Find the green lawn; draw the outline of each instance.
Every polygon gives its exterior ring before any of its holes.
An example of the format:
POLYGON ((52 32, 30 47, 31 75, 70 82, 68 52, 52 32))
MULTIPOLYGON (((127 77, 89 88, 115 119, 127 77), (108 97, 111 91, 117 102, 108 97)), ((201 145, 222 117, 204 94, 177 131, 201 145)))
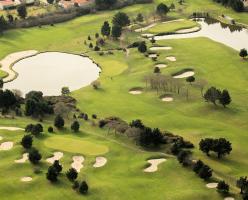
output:
POLYGON ((107 146, 102 145, 93 143, 93 142, 85 140, 77 140, 79 139, 74 137, 72 138, 65 137, 59 136, 54 136, 46 139, 44 143, 47 147, 59 150, 67 151, 67 152, 84 154, 89 155, 98 155, 107 153, 109 150, 107 146))
POLYGON ((177 21, 168 23, 160 23, 153 27, 147 30, 150 33, 156 34, 160 33, 175 32, 179 30, 191 28, 198 26, 199 25, 195 22, 190 20, 185 20, 181 21, 177 21))
MULTIPOLYGON (((110 19, 116 11, 110 11, 85 16, 65 23, 39 28, 22 29, 7 31, 0 39, 0 58, 17 51, 32 49, 43 51, 47 50, 80 53, 86 52, 97 63, 101 66, 102 72, 100 77, 101 89, 95 90, 90 86, 73 92, 72 96, 77 99, 79 108, 90 115, 94 113, 100 118, 111 116, 118 116, 129 122, 133 119, 140 118, 147 126, 156 127, 181 135, 195 144, 194 157, 202 159, 214 169, 214 175, 225 180, 232 185, 232 192, 238 193, 235 187, 235 181, 238 177, 247 175, 248 160, 246 159, 248 154, 247 144, 248 138, 247 131, 248 107, 247 103, 248 67, 247 61, 240 59, 237 52, 230 48, 205 38, 158 41, 157 45, 172 46, 172 50, 159 52, 158 62, 167 63, 168 67, 161 70, 163 74, 171 74, 185 68, 194 68, 196 80, 203 79, 208 80, 208 86, 213 86, 230 91, 233 100, 230 106, 226 109, 208 104, 201 98, 199 89, 185 83, 185 87, 189 88, 189 100, 183 95, 174 95, 174 101, 169 103, 162 102, 159 98, 160 94, 147 90, 142 94, 135 96, 128 93, 129 89, 133 87, 145 87, 143 80, 144 76, 153 72, 155 62, 141 54, 135 49, 131 49, 129 55, 122 51, 113 51, 114 54, 101 56, 95 52, 89 52, 88 46, 84 45, 84 40, 98 32, 103 22, 110 19), (215 156, 207 157, 197 149, 199 140, 206 137, 225 137, 233 143, 233 153, 222 160, 217 160, 215 156), (166 61, 166 56, 176 56, 177 62, 166 61)), ((147 174, 143 172, 147 159, 160 153, 145 152, 138 148, 128 139, 120 135, 107 134, 107 130, 102 130, 81 120, 81 133, 73 133, 68 129, 62 132, 57 131, 53 134, 45 133, 43 137, 35 139, 34 146, 40 150, 43 156, 42 162, 39 166, 42 172, 38 174, 34 174, 35 167, 28 163, 22 164, 15 164, 14 160, 20 158, 23 152, 19 143, 24 133, 20 131, 0 131, 3 141, 15 141, 14 149, 0 153, 1 160, 0 165, 0 187, 1 199, 35 199, 39 200, 48 199, 82 199, 141 200, 151 199, 162 200, 190 200, 194 199, 205 200, 213 199, 219 200, 224 198, 214 190, 207 189, 204 182, 188 169, 180 166, 174 158, 170 158, 160 166, 158 172, 151 174, 147 174), (79 180, 86 179, 90 187, 90 193, 84 198, 71 189, 71 185, 62 174, 58 184, 51 184, 45 179, 45 174, 49 165, 45 161, 55 150, 64 151, 64 156, 61 161, 65 171, 69 169, 73 155, 83 154, 86 158, 79 180), (94 169, 92 165, 96 155, 103 155, 108 159, 107 165, 99 169, 94 169), (33 181, 29 183, 19 182, 22 176, 33 176, 33 181)), ((225 13, 243 22, 248 22, 247 16, 235 13, 231 10, 218 5, 209 0, 188 0, 185 5, 179 6, 176 2, 176 8, 182 11, 168 14, 170 18, 186 18, 192 11, 208 11, 217 16, 225 13)), ((145 15, 154 10, 155 4, 129 6, 123 9, 131 18, 141 11, 145 15)), ((10 119, 0 118, 1 126, 11 126, 24 127, 29 123, 37 123, 33 119, 22 117, 23 118, 10 119)), ((132 42, 137 40, 138 33, 127 32, 125 42, 132 42)), ((120 43, 108 39, 105 49, 118 47, 120 43)), ((43 122, 45 129, 53 123, 51 118, 46 118, 43 122)), ((172 28, 165 26, 161 29, 175 30, 175 24, 172 28)), ((67 120, 66 128, 70 126, 70 121, 67 120)), ((169 4, 173 1, 164 1, 169 4)))

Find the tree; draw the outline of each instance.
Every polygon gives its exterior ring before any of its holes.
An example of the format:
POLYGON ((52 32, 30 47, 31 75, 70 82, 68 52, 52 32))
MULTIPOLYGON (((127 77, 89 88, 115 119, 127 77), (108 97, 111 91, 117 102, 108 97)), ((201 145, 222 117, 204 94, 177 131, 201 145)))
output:
POLYGON ((96 46, 94 47, 94 51, 99 51, 100 49, 100 47, 96 46))
POLYGON ((199 144, 199 147, 202 152, 206 153, 207 156, 209 156, 209 152, 212 150, 214 141, 212 140, 214 139, 208 138, 204 138, 206 139, 202 139, 199 144))
POLYGON ((223 90, 222 92, 219 100, 220 104, 222 104, 225 108, 227 104, 228 106, 231 102, 231 98, 228 91, 227 90, 223 90))
POLYGON ((62 95, 67 95, 71 92, 70 91, 69 87, 62 87, 61 92, 62 95))
POLYGON ((191 83, 195 81, 195 77, 193 76, 189 76, 191 77, 187 77, 186 80, 188 82, 191 84, 193 84, 191 83))
POLYGON ((123 12, 117 12, 119 13, 115 14, 112 20, 112 24, 115 26, 117 26, 121 27, 121 28, 126 26, 130 24, 130 20, 127 14, 123 12))
POLYGON ((58 128, 59 129, 63 128, 64 126, 64 121, 63 117, 62 117, 59 115, 58 114, 55 118, 54 122, 54 126, 58 128))
POLYGON ((42 157, 38 150, 34 148, 33 147, 29 153, 28 157, 30 162, 33 164, 38 164, 42 157))
POLYGON ((53 131, 53 127, 49 126, 51 127, 48 127, 48 131, 49 133, 53 133, 54 129, 53 131))
POLYGON ((5 16, 0 16, 0 33, 2 34, 5 29, 6 31, 7 27, 7 23, 4 17, 5 16))
POLYGON ((161 17, 166 16, 169 11, 169 9, 165 4, 161 3, 157 6, 156 11, 156 13, 161 16, 161 17))
POLYGON ((101 28, 101 34, 104 36, 109 37, 110 36, 111 28, 108 22, 109 21, 105 21, 101 28))
POLYGON ((58 174, 62 171, 62 165, 60 165, 59 160, 55 160, 52 166, 53 167, 55 168, 58 174))
POLYGON ((79 192, 82 194, 87 194, 88 190, 88 186, 86 182, 84 181, 80 184, 79 188, 79 192))
POLYGON ((200 160, 198 160, 193 166, 193 171, 198 174, 200 170, 204 165, 204 163, 200 160))
POLYGON ((122 30, 121 26, 114 25, 112 28, 111 33, 111 34, 114 39, 118 39, 121 35, 122 34, 122 30))
POLYGON ((24 135, 21 141, 21 145, 26 149, 30 149, 32 147, 33 139, 31 135, 24 135))
POLYGON ((2 77, 1 79, 0 77, 0 89, 2 89, 4 84, 2 77))
POLYGON ((220 138, 215 140, 214 139, 213 146, 213 151, 217 153, 218 157, 219 158, 220 158, 227 154, 231 154, 229 153, 233 150, 232 149, 231 143, 224 138, 220 138))
POLYGON ((14 19, 13 15, 9 14, 7 15, 8 21, 9 23, 13 23, 14 19))
POLYGON ((154 69, 154 73, 158 73, 157 74, 161 72, 159 67, 155 67, 154 69))
POLYGON ((221 91, 215 88, 216 87, 212 87, 208 89, 204 95, 205 100, 208 102, 210 101, 211 102, 215 105, 216 105, 216 101, 219 100, 220 96, 221 98, 221 91))
POLYGON ((140 41, 138 48, 139 52, 144 53, 147 51, 147 47, 145 42, 143 40, 141 43, 140 41))
POLYGON ((169 9, 172 10, 176 9, 175 8, 175 4, 173 3, 172 2, 169 9))
POLYGON ((141 120, 139 119, 135 119, 137 120, 133 120, 130 124, 130 127, 133 127, 141 129, 145 128, 145 127, 141 120))
POLYGON ((177 155, 177 159, 179 162, 180 163, 184 165, 185 166, 187 166, 189 163, 189 157, 191 153, 190 151, 181 150, 177 155))
POLYGON ((48 168, 48 172, 46 174, 46 178, 51 182, 57 182, 58 178, 57 180, 58 174, 58 173, 55 167, 51 166, 48 168))
POLYGON ((18 6, 17 9, 18 15, 21 17, 19 18, 25 19, 27 15, 26 5, 24 4, 22 4, 18 6))
POLYGON ((209 166, 205 165, 200 169, 199 173, 199 177, 205 180, 209 179, 212 175, 212 171, 213 171, 209 166))
POLYGON ((136 17, 136 20, 139 22, 143 22, 144 20, 144 18, 142 14, 140 13, 138 13, 136 17))
POLYGON ((80 125, 78 121, 74 121, 71 125, 71 128, 74 132, 78 132, 80 127, 80 125))
POLYGON ((95 1, 96 7, 99 11, 100 10, 110 9, 113 5, 116 5, 114 4, 118 1, 116 0, 97 0, 95 1))
POLYGON ((36 136, 41 135, 39 134, 43 132, 43 128, 41 124, 37 124, 33 126, 31 132, 32 134, 36 136))
POLYGON ((241 49, 239 55, 241 57, 244 59, 248 56, 248 53, 246 49, 241 49))
POLYGON ((47 0, 47 1, 49 4, 53 4, 54 2, 54 0, 47 0))
POLYGON ((70 182, 71 181, 72 182, 76 180, 78 176, 78 172, 73 168, 70 168, 66 173, 66 175, 70 182))
POLYGON ((240 187, 240 193, 243 194, 245 189, 248 188, 248 181, 247 176, 245 177, 241 177, 237 180, 236 185, 239 189, 240 187))
POLYGON ((225 184, 225 181, 220 181, 219 183, 218 181, 217 190, 217 191, 223 194, 228 194, 229 192, 229 186, 226 182, 225 184))

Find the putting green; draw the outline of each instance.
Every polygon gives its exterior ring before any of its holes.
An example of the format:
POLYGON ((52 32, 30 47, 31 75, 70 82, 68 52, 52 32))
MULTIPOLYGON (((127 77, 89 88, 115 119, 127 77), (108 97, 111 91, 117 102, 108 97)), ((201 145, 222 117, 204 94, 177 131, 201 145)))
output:
POLYGON ((81 139, 81 138, 76 139, 72 138, 57 136, 52 136, 54 137, 47 138, 44 143, 47 147, 52 148, 58 150, 67 151, 67 152, 84 154, 85 155, 101 155, 106 153, 110 150, 109 149, 107 146, 93 143, 89 141, 81 139))

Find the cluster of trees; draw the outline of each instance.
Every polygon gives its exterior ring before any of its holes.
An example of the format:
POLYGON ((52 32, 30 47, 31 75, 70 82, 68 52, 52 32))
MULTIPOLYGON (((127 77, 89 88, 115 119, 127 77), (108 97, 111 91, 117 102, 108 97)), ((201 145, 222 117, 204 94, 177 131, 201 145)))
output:
POLYGON ((163 3, 159 3, 161 4, 157 5, 156 12, 161 18, 164 18, 170 10, 170 7, 169 7, 163 3))
MULTIPOLYGON (((82 194, 87 194, 89 188, 87 183, 85 182, 87 181, 83 181, 80 183, 76 180, 78 176, 78 173, 74 168, 70 168, 65 174, 69 181, 73 183, 73 184, 72 188, 82 194)), ((61 164, 60 164, 58 160, 55 160, 53 164, 49 167, 47 172, 46 175, 47 180, 48 180, 53 183, 55 183, 58 181, 58 177, 61 173, 63 168, 61 164)))
POLYGON ((31 163, 36 165, 37 164, 38 164, 42 157, 42 156, 39 151, 35 148, 34 147, 30 149, 28 156, 29 160, 31 163))
POLYGON ((198 174, 199 177, 205 180, 209 179, 212 175, 213 170, 207 165, 205 164, 200 160, 198 160, 193 166, 193 171, 197 174, 198 174))
POLYGON ((207 91, 206 91, 204 95, 204 99, 208 102, 210 102, 214 104, 214 105, 218 105, 215 103, 218 102, 225 107, 231 103, 231 98, 229 93, 228 90, 224 90, 221 92, 222 91, 214 87, 209 88, 207 91))
POLYGON ((35 124, 28 124, 25 128, 25 132, 30 133, 35 136, 39 136, 43 131, 43 126, 39 123, 37 124, 33 125, 35 124))
MULTIPOLYGON (((54 120, 54 126, 59 129, 62 129, 63 128, 65 124, 65 120, 64 119, 61 115, 57 115, 54 120)), ((80 125, 78 121, 76 120, 72 122, 71 126, 71 130, 75 132, 78 132, 79 131, 80 125)), ((53 132, 53 130, 49 130, 52 132, 53 132)))
POLYGON ((226 154, 230 154, 231 150, 232 152, 232 147, 231 143, 224 138, 215 139, 211 138, 205 138, 200 141, 199 146, 200 150, 206 154, 208 156, 210 156, 210 151, 217 153, 218 158, 220 158, 226 155, 226 154))
POLYGON ((22 99, 18 96, 17 92, 16 94, 13 92, 9 90, 1 90, 0 88, 0 109, 3 115, 4 114, 8 113, 11 110, 15 110, 16 112, 20 109, 20 105, 22 101, 22 99))
POLYGON ((226 6, 230 7, 234 10, 238 12, 240 12, 244 11, 244 5, 243 0, 212 0, 218 3, 220 3, 224 6, 226 6))
POLYGON ((245 49, 241 49, 239 53, 239 56, 243 58, 244 60, 248 55, 247 49, 243 48, 245 49))
POLYGON ((248 198, 248 180, 247 176, 245 177, 241 177, 237 180, 236 184, 239 189, 240 187, 240 194, 242 195, 243 199, 243 200, 247 200, 248 198))
POLYGON ((123 27, 128 26, 130 24, 130 20, 127 14, 123 12, 119 12, 115 14, 112 20, 112 27, 111 29, 110 25, 108 21, 105 21, 101 28, 101 34, 104 36, 109 37, 111 35, 114 39, 118 39, 121 35, 122 33, 123 27))
POLYGON ((42 118, 46 114, 52 114, 54 113, 53 106, 47 101, 43 98, 43 93, 38 91, 32 91, 28 93, 27 92, 25 99, 25 115, 27 116, 31 116, 37 118, 42 118))

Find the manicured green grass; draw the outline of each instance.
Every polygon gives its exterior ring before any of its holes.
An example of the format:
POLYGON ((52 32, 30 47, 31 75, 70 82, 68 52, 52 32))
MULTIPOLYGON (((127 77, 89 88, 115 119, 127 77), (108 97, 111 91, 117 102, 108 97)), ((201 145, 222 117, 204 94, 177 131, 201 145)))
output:
POLYGON ((54 136, 46 139, 44 143, 47 147, 59 150, 64 151, 89 155, 98 155, 107 153, 109 150, 107 146, 102 145, 98 144, 85 140, 78 140, 78 138, 72 137, 73 138, 58 136, 54 136))
POLYGON ((3 78, 9 75, 8 74, 8 73, 0 69, 0 77, 3 78))
POLYGON ((178 21, 167 23, 160 23, 157 25, 147 30, 149 33, 153 33, 155 34, 160 33, 175 32, 179 30, 184 29, 192 28, 198 25, 197 24, 197 23, 193 21, 189 20, 184 20, 182 21, 178 21))

